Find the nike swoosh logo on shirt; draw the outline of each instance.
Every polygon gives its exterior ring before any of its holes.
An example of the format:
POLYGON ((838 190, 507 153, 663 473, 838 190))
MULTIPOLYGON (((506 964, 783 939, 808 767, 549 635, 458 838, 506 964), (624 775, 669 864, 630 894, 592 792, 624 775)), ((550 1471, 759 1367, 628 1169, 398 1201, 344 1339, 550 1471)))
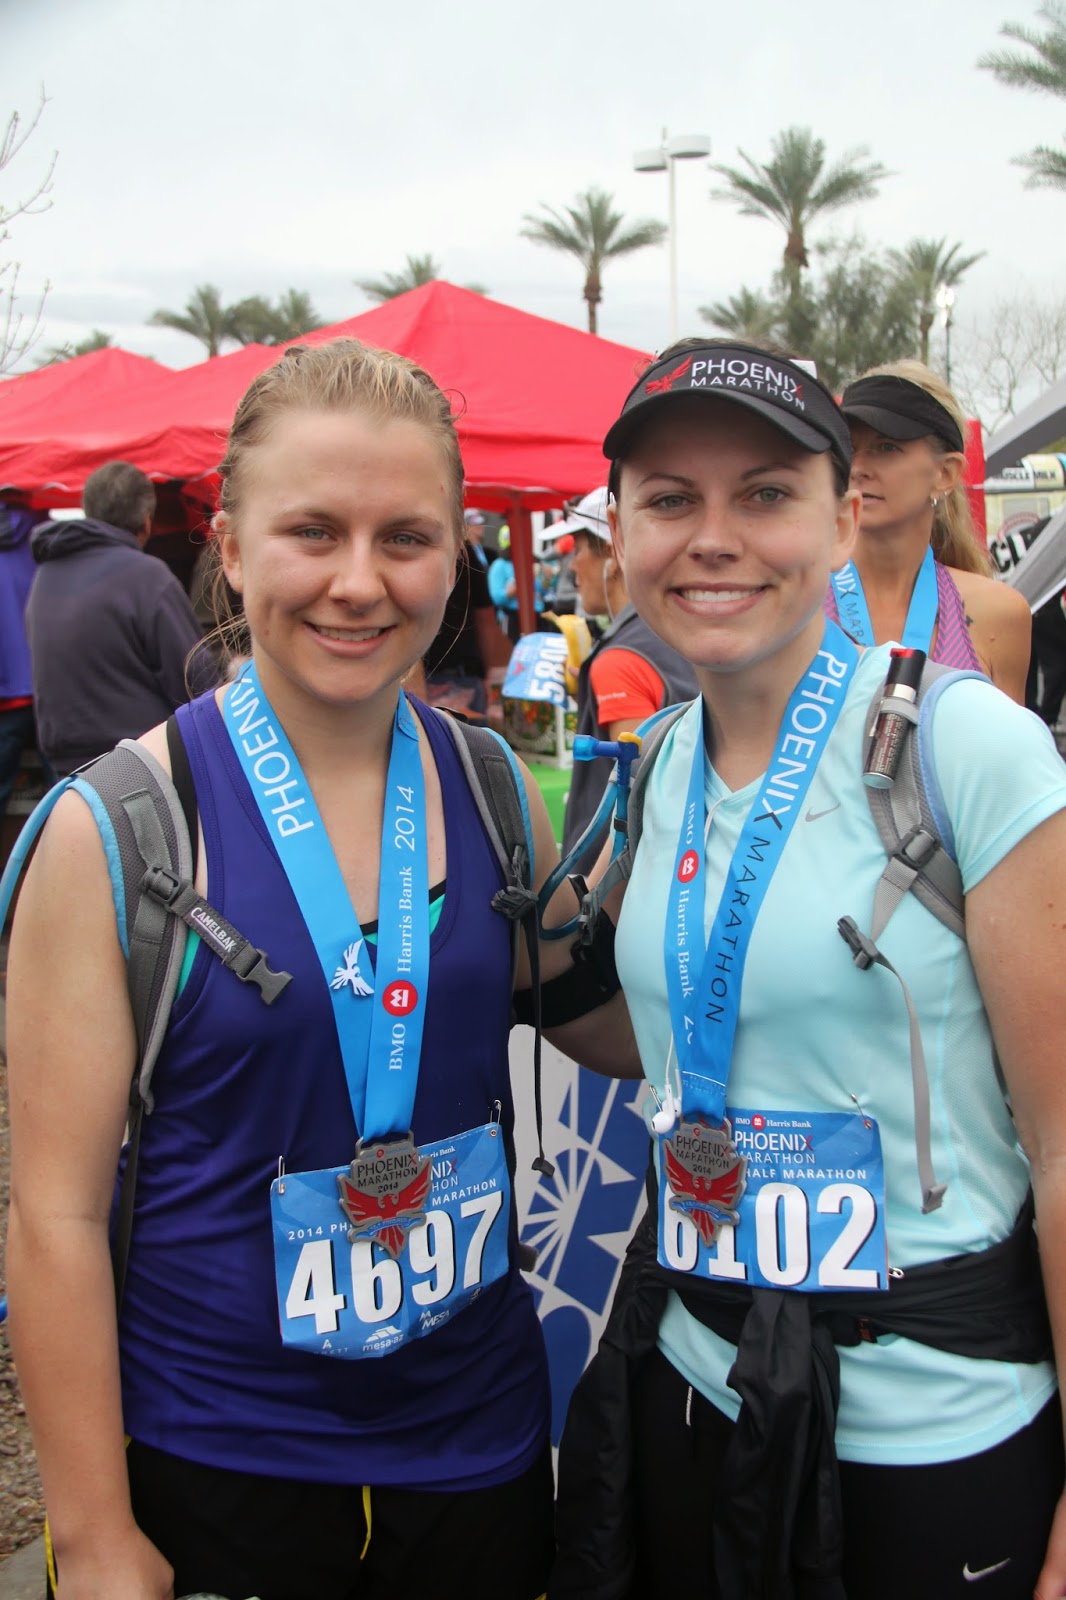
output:
POLYGON ((841 803, 837 803, 821 811, 815 811, 809 808, 805 815, 805 822, 812 822, 821 818, 829 814, 839 808, 841 803))
POLYGON ((964 1564, 963 1573, 964 1581, 971 1582, 978 1581, 1003 1569, 1010 1564, 1011 1558, 1007 1558, 1000 1562, 982 1569, 974 1570, 970 1569, 968 1563, 964 1564))

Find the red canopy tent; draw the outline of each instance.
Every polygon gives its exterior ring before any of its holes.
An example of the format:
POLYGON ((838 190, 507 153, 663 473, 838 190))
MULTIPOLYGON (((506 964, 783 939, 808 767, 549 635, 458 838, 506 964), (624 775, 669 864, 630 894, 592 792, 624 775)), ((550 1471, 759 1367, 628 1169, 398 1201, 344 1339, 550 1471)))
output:
MULTIPOLYGON (((435 282, 294 343, 313 343, 347 335, 409 356, 422 364, 454 400, 471 504, 504 511, 510 518, 521 607, 532 619, 530 510, 553 506, 604 481, 602 436, 647 357, 641 353, 442 282, 435 282)), ((211 503, 215 471, 238 399, 253 377, 279 357, 276 349, 251 346, 167 376, 164 386, 129 391, 105 406, 96 402, 81 412, 57 404, 44 421, 8 419, 9 407, 0 407, 0 493, 15 491, 38 505, 76 504, 86 477, 103 462, 117 458, 132 461, 155 479, 182 480, 190 497, 211 503)))
MULTIPOLYGON (((148 358, 117 348, 106 348, 67 360, 54 363, 0 382, 0 418, 10 421, 17 415, 19 422, 69 408, 89 414, 94 406, 107 406, 122 395, 141 386, 164 382, 173 375, 171 370, 148 358)), ((0 423, 5 437, 6 428, 0 423)))
MULTIPOLYGON (((484 509, 511 508, 517 494, 525 508, 552 506, 595 485, 604 476, 601 437, 647 357, 639 352, 437 281, 293 343, 316 343, 344 335, 405 354, 422 364, 455 399, 469 488, 484 509)), ((153 378, 149 388, 130 383, 124 389, 19 408, 19 416, 0 401, 0 486, 30 492, 51 484, 75 493, 95 466, 115 457, 131 460, 155 478, 194 480, 215 470, 236 404, 253 376, 279 358, 275 348, 251 346, 174 373, 145 362, 153 378)), ((124 352, 104 351, 65 365, 72 367, 124 352)), ((32 382, 44 373, 13 381, 12 389, 32 382)))
POLYGON ((159 482, 215 471, 237 400, 252 378, 278 356, 275 350, 255 345, 178 372, 124 351, 106 350, 13 381, 0 387, 0 495, 14 495, 32 505, 51 507, 78 505, 85 480, 99 466, 113 459, 131 460, 159 482), (188 473, 155 464, 167 453, 158 444, 168 418, 183 411, 204 417, 203 461, 188 473), (31 382, 67 368, 82 368, 77 384, 29 389, 31 382), (88 365, 105 356, 122 360, 88 370, 88 365), (219 390, 231 397, 226 401, 215 397, 219 390))

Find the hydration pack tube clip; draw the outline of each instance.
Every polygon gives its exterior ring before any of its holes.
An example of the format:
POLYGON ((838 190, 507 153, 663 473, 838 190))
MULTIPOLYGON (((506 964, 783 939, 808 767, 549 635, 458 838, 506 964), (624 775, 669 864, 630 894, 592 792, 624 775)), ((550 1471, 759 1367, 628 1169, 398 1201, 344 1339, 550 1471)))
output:
POLYGON ((861 970, 868 970, 877 959, 879 953, 873 941, 861 931, 853 918, 848 915, 838 920, 838 931, 852 953, 855 966, 861 970))

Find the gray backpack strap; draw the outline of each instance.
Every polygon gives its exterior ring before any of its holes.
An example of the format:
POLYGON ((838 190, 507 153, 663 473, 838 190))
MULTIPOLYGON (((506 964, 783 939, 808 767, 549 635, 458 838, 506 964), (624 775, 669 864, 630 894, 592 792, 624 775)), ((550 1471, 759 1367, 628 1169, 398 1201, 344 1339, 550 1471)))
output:
MULTIPOLYGON (((898 981, 908 1012, 917 1163, 924 1213, 939 1208, 947 1187, 937 1181, 932 1163, 930 1099, 927 1066, 917 1013, 905 979, 878 947, 878 941, 903 898, 910 892, 949 930, 965 941, 964 900, 961 875, 936 810, 942 809, 931 756, 931 710, 949 682, 982 675, 925 663, 908 734, 894 783, 887 790, 865 786, 874 821, 889 859, 875 888, 870 936, 863 933, 852 916, 841 917, 837 925, 859 971, 879 965, 898 981), (930 796, 930 783, 936 785, 937 796, 930 796)), ((884 692, 883 684, 872 699, 863 745, 864 760, 871 746, 884 692)), ((899 701, 893 700, 893 712, 900 713, 899 701)))
POLYGON ((158 867, 187 882, 192 873, 192 848, 178 795, 164 769, 143 746, 124 741, 80 774, 77 787, 90 786, 99 797, 110 821, 118 854, 118 866, 124 898, 129 992, 138 1038, 138 1094, 148 1110, 152 1110, 151 1077, 167 1025, 184 958, 186 927, 142 889, 147 870, 158 867))
MULTIPOLYGON (((516 968, 518 956, 518 929, 522 930, 528 954, 531 980, 534 1036, 534 1100, 538 1154, 531 1167, 550 1179, 556 1170, 544 1155, 541 1052, 542 1039, 537 898, 533 888, 534 856, 531 825, 525 788, 515 757, 503 739, 492 730, 438 712, 439 722, 447 729, 460 760, 471 793, 505 879, 505 886, 494 895, 491 906, 513 924, 512 957, 516 968)), ((532 1266, 536 1252, 527 1260, 528 1247, 520 1246, 520 1266, 532 1266)))
POLYGON ((494 900, 494 906, 513 921, 521 922, 529 910, 533 876, 533 852, 531 827, 525 791, 513 754, 502 738, 489 728, 460 721, 451 715, 439 715, 439 720, 450 735, 487 834, 508 885, 494 900))
POLYGON ((634 857, 642 831, 646 786, 661 747, 668 733, 690 708, 690 702, 672 707, 660 714, 646 735, 641 735, 640 755, 636 762, 629 795, 625 846, 610 863, 600 881, 587 892, 582 906, 581 921, 584 929, 592 930, 604 902, 615 887, 625 883, 631 875, 634 857))
POLYGON ((124 904, 125 918, 120 934, 127 956, 127 986, 138 1040, 138 1061, 130 1092, 127 1146, 114 1235, 113 1252, 117 1304, 121 1304, 133 1225, 136 1180, 143 1116, 153 1108, 152 1079, 181 974, 189 928, 193 929, 240 979, 257 983, 267 1004, 290 982, 290 974, 271 972, 265 956, 207 904, 192 886, 193 850, 188 823, 178 792, 165 770, 143 746, 126 740, 79 774, 73 784, 92 809, 103 836, 117 904, 124 904))
POLYGON ((856 968, 866 970, 878 964, 893 976, 899 983, 908 1012, 917 1162, 922 1196, 922 1212, 926 1213, 940 1208, 947 1186, 937 1181, 933 1167, 931 1147, 931 1119, 928 1075, 918 1016, 907 984, 895 966, 880 951, 874 939, 862 934, 852 917, 839 919, 838 929, 851 950, 856 968))
MULTIPOLYGON (((873 819, 889 859, 875 890, 871 936, 876 942, 906 894, 910 893, 959 938, 965 938, 962 879, 957 866, 946 844, 929 798, 924 772, 923 746, 928 740, 929 718, 924 712, 927 694, 937 685, 929 709, 948 680, 973 675, 928 662, 923 670, 914 719, 917 725, 917 737, 910 735, 893 785, 886 789, 866 788, 873 819)), ((871 745, 883 694, 883 685, 871 701, 863 748, 864 758, 871 745)), ((893 710, 899 714, 899 701, 893 701, 893 710)))

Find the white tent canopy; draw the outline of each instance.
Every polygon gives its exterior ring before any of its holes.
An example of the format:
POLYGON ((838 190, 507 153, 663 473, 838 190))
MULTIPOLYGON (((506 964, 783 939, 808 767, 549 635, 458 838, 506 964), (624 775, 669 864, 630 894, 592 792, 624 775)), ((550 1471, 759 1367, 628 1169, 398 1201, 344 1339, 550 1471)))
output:
POLYGON ((1021 561, 1004 575, 1004 580, 1022 594, 1034 612, 1066 586, 1066 506, 1055 514, 1035 540, 1021 561))
POLYGON ((985 443, 986 475, 992 477, 1006 467, 1016 463, 1027 454, 1044 450, 1052 443, 1066 435, 1066 378, 1054 385, 1016 417, 1010 419, 985 443))

